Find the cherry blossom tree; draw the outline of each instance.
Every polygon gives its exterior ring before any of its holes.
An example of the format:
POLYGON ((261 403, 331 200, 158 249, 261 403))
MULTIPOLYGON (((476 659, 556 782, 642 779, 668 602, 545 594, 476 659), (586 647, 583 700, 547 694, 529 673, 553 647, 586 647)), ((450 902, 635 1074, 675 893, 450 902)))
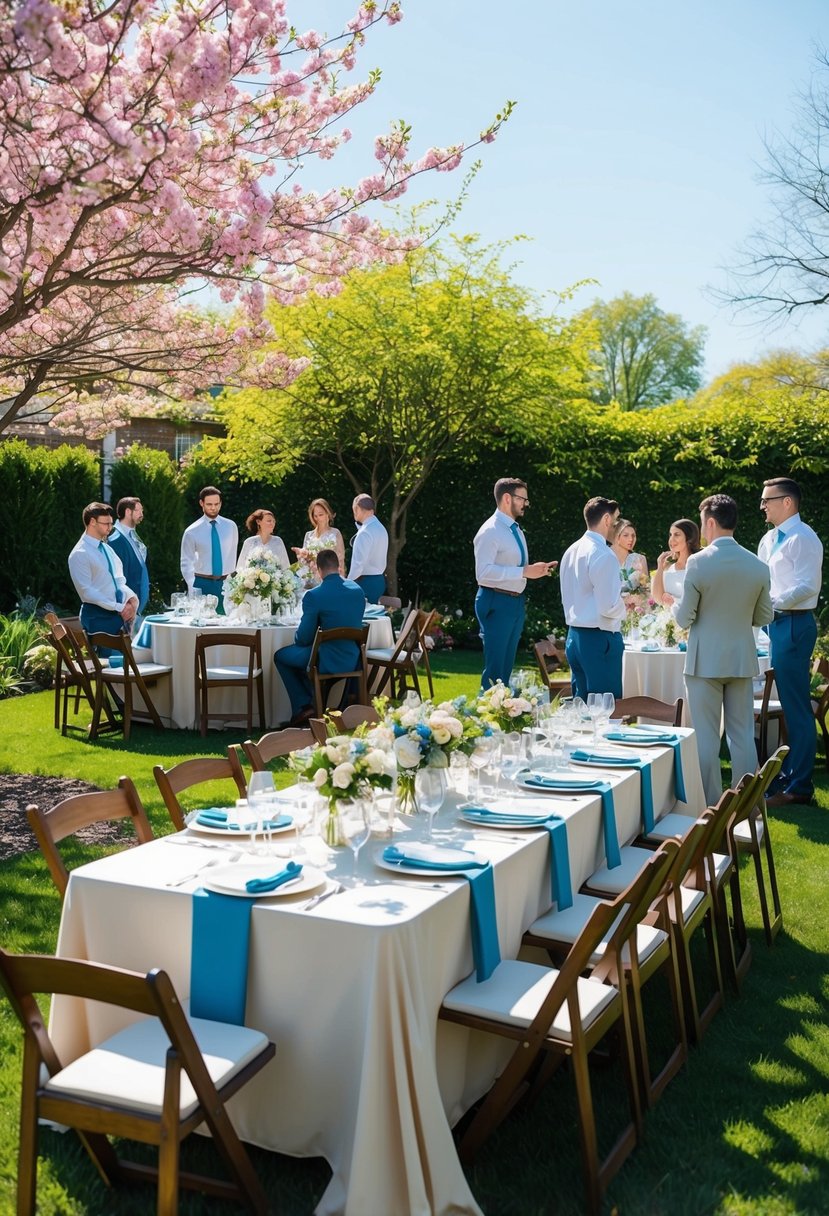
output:
MULTIPOLYGON (((350 134, 343 120, 377 89, 378 71, 353 81, 358 53, 377 22, 398 23, 402 14, 397 0, 366 0, 343 30, 333 36, 292 27, 284 0, 15 0, 0 9, 0 396, 7 399, 0 427, 9 424, 37 394, 63 407, 67 423, 84 413, 109 430, 127 405, 151 408, 166 396, 182 399, 216 382, 284 387, 306 364, 272 352, 251 360, 270 332, 262 316, 266 297, 289 303, 306 293, 335 294, 343 276, 355 267, 400 258, 413 240, 390 233, 363 212, 368 203, 397 198, 418 173, 455 169, 465 149, 462 144, 430 149, 417 160, 409 156, 410 128, 401 120, 375 140, 376 171, 353 186, 334 186, 322 192, 304 189, 299 176, 307 157, 330 159, 350 134), (213 283, 224 302, 236 302, 244 321, 231 326, 188 307, 188 292, 213 283)), ((474 143, 491 141, 512 107, 508 106, 474 143)))

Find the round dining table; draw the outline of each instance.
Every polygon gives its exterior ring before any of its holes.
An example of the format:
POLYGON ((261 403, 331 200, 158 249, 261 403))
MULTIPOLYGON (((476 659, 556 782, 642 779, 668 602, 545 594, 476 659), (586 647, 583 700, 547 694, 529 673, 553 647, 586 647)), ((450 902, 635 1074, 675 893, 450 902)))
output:
MULTIPOLYGON (((626 644, 623 657, 623 694, 625 698, 637 696, 649 696, 668 703, 675 703, 678 698, 683 698, 682 725, 693 726, 688 709, 688 701, 684 678, 684 668, 686 652, 675 647, 652 647, 645 649, 641 646, 626 644)), ((770 667, 769 655, 758 652, 758 663, 761 675, 770 667)))
MULTIPOLYGON (((264 683, 266 722, 262 729, 275 726, 290 719, 292 712, 287 692, 274 664, 275 651, 293 642, 297 624, 256 625, 236 623, 225 617, 218 617, 210 624, 194 624, 187 618, 172 618, 151 623, 150 645, 142 654, 155 662, 172 668, 170 681, 160 681, 154 699, 159 714, 168 725, 181 729, 198 729, 198 712, 195 693, 195 655, 196 639, 199 635, 220 631, 249 635, 256 630, 260 633, 264 683)), ((223 710, 229 713, 241 711, 244 703, 244 690, 240 688, 218 689, 211 693, 211 721, 214 709, 220 718, 223 710)), ((388 615, 364 622, 369 625, 369 648, 385 648, 394 646, 393 629, 388 615)), ((247 664, 248 652, 233 646, 222 646, 211 652, 210 665, 232 665, 247 664)))

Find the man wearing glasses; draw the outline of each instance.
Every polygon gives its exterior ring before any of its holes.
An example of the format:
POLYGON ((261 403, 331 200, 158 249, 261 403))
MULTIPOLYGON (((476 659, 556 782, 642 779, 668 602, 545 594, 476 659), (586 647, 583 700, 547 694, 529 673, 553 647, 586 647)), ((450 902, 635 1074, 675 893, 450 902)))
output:
POLYGON ((761 540, 757 555, 769 566, 774 619, 768 626, 771 663, 774 669, 776 685, 786 724, 790 751, 774 789, 766 801, 769 806, 810 803, 813 796, 813 775, 816 751, 816 732, 810 697, 810 662, 817 635, 815 612, 821 585, 823 547, 814 530, 802 520, 799 513, 801 494, 800 486, 790 478, 780 477, 764 481, 759 507, 771 529, 761 540))
POLYGON ((529 504, 526 482, 509 477, 498 479, 493 490, 497 510, 480 528, 474 539, 476 578, 478 585, 475 608, 484 648, 484 667, 481 684, 484 691, 499 680, 508 686, 525 618, 524 592, 527 580, 545 577, 558 565, 555 561, 529 563, 526 539, 518 523, 529 504))
MULTIPOLYGON (((137 610, 138 601, 136 593, 127 585, 120 558, 106 542, 114 523, 113 510, 110 504, 92 502, 85 507, 82 514, 84 532, 68 556, 69 573, 81 602, 80 617, 81 623, 86 633, 103 632, 118 635, 133 619, 137 610)), ((113 652, 101 650, 106 655, 113 652)))

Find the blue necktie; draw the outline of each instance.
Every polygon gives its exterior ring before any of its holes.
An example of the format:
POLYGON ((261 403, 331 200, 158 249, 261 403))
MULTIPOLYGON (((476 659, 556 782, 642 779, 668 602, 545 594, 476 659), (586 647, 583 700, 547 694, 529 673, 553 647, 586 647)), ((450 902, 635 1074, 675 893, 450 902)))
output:
POLYGON ((115 576, 114 569, 108 549, 108 547, 103 541, 99 541, 98 549, 103 553, 113 585, 114 595, 117 603, 121 603, 123 599, 123 595, 117 584, 115 576))
POLYGON ((782 544, 786 537, 786 533, 779 527, 776 532, 774 543, 770 551, 769 556, 773 555, 782 544))
POLYGON ((222 553, 220 539, 218 533, 216 520, 210 520, 211 532, 211 574, 215 576, 221 576, 223 572, 222 553))
POLYGON ((518 524, 514 522, 510 525, 510 529, 515 539, 519 549, 520 559, 520 566, 523 567, 527 562, 527 555, 522 536, 518 524))

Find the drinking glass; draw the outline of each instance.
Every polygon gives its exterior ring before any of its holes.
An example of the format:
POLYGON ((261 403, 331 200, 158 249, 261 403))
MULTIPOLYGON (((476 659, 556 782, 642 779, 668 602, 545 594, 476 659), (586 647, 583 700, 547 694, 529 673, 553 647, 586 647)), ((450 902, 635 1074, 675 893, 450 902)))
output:
POLYGON ((253 771, 249 779, 247 797, 249 812, 249 829, 251 833, 251 848, 254 853, 259 849, 257 838, 260 833, 264 835, 263 852, 269 852, 272 833, 267 826, 270 822, 276 792, 273 774, 267 771, 253 771))
POLYGON ((603 712, 603 693, 589 693, 587 699, 587 711, 592 723, 594 744, 598 743, 598 724, 603 712))
POLYGON ((442 805, 445 797, 446 787, 445 770, 427 767, 417 770, 415 782, 419 808, 428 816, 429 822, 427 838, 432 841, 433 833, 434 817, 442 805))
POLYGON ((336 813, 340 839, 345 839, 353 854, 352 878, 356 886, 362 884, 357 875, 358 856, 361 848, 369 838, 371 830, 369 805, 365 799, 342 799, 338 801, 336 813))
POLYGON ((504 777, 509 781, 518 773, 523 766, 524 762, 522 755, 522 734, 518 732, 510 732, 502 737, 501 748, 501 771, 504 777))
POLYGON ((171 595, 171 607, 175 616, 181 616, 186 615, 188 604, 188 597, 186 593, 176 592, 171 595))
POLYGON ((614 694, 605 691, 602 695, 602 721, 606 729, 607 728, 614 714, 616 704, 614 694))
POLYGON ((496 739, 494 735, 485 735, 477 738, 474 750, 469 757, 469 762, 476 775, 476 795, 480 798, 481 782, 481 770, 489 764, 494 753, 496 744, 496 739))

